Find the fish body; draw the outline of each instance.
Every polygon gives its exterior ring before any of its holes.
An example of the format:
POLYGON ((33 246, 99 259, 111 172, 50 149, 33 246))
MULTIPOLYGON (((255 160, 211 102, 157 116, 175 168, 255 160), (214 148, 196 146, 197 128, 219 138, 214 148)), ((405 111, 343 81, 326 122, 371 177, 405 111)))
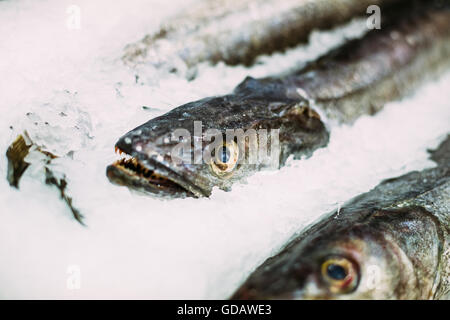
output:
POLYGON ((165 66, 173 71, 182 64, 189 69, 202 62, 210 62, 214 64, 222 61, 231 65, 241 64, 250 65, 259 54, 270 54, 296 45, 307 40, 309 34, 315 29, 327 29, 348 21, 356 16, 365 15, 369 6, 377 5, 383 9, 389 5, 400 2, 400 0, 287 0, 280 1, 272 0, 209 0, 195 3, 181 14, 162 25, 158 32, 148 35, 138 42, 127 46, 122 60, 129 64, 146 63, 159 67, 165 66))
POLYGON ((326 120, 350 124, 362 115, 371 115, 382 109, 385 103, 404 97, 425 80, 438 76, 450 66, 450 12, 448 3, 428 2, 411 2, 386 14, 382 30, 373 30, 361 38, 345 44, 299 70, 285 75, 260 79, 246 78, 230 95, 211 97, 185 104, 136 128, 123 136, 116 144, 116 150, 127 155, 125 159, 120 160, 107 168, 107 175, 112 182, 146 192, 175 196, 209 196, 215 186, 228 191, 233 183, 265 168, 266 158, 256 163, 244 163, 235 159, 246 159, 248 151, 253 143, 257 148, 279 151, 275 168, 283 166, 289 156, 297 158, 310 156, 315 150, 327 145, 329 138, 326 120), (224 136, 228 130, 256 130, 256 139, 252 144, 249 140, 224 142, 221 150, 214 148, 213 161, 195 161, 195 155, 209 147, 212 140, 204 139, 208 129, 218 131, 224 136), (183 138, 191 148, 184 153, 182 164, 174 161, 174 148, 181 140, 173 134, 179 129, 186 133, 183 138), (278 140, 262 139, 264 131, 278 132, 278 140), (195 122, 201 122, 200 133, 195 128, 195 122))
POLYGON ((284 78, 286 85, 296 88, 301 95, 314 101, 315 105, 326 113, 329 118, 336 119, 340 122, 350 123, 363 114, 373 114, 380 110, 387 102, 403 97, 414 90, 418 85, 444 71, 449 67, 448 55, 450 51, 450 11, 448 2, 431 1, 424 3, 411 1, 407 10, 400 6, 391 11, 383 12, 383 26, 381 30, 373 30, 360 39, 351 40, 342 46, 311 63, 297 73, 284 78))
POLYGON ((433 154, 433 159, 438 163, 436 167, 419 172, 415 171, 397 178, 386 180, 372 190, 355 198, 320 222, 311 227, 291 242, 277 255, 269 259, 256 269, 231 298, 236 299, 448 299, 450 292, 450 135, 433 154))

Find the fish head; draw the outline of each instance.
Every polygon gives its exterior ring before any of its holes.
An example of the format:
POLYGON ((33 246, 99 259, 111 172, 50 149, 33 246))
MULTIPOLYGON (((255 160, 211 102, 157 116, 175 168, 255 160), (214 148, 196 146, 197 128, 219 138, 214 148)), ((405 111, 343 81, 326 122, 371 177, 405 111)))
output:
MULTIPOLYGON (((333 217, 325 223, 311 229, 307 234, 285 248, 279 255, 269 259, 252 274, 230 299, 337 299, 351 300, 366 299, 416 299, 420 287, 419 278, 423 281, 428 281, 427 290, 431 290, 435 273, 418 272, 411 255, 421 258, 417 265, 424 265, 431 271, 435 271, 437 267, 435 263, 436 259, 437 246, 433 244, 412 253, 405 247, 409 241, 410 248, 417 247, 417 241, 431 240, 434 236, 424 235, 434 228, 430 220, 415 216, 418 212, 405 212, 380 210, 370 214, 369 221, 353 223, 333 217)), ((426 292, 424 297, 429 297, 426 292)))
POLYGON ((182 197, 189 196, 198 197, 209 196, 215 186, 228 191, 233 183, 255 172, 268 167, 277 169, 292 151, 306 154, 317 147, 325 145, 328 140, 328 133, 318 114, 310 108, 307 101, 296 101, 275 95, 265 96, 232 94, 227 96, 207 98, 181 106, 136 128, 123 136, 116 144, 116 151, 126 156, 107 168, 107 175, 112 182, 150 193, 182 197))

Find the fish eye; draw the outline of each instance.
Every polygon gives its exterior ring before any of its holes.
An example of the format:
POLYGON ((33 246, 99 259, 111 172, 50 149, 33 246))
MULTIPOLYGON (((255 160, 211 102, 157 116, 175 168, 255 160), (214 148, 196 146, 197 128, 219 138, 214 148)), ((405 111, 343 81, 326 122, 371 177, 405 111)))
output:
POLYGON ((232 141, 229 143, 224 143, 224 145, 218 149, 211 163, 211 167, 214 173, 219 176, 223 176, 228 174, 232 172, 235 168, 237 164, 239 153, 239 149, 236 142, 232 141))
POLYGON ((219 153, 219 156, 222 163, 228 163, 229 160, 231 155, 229 150, 230 149, 225 146, 224 146, 220 149, 219 153))
POLYGON ((354 262, 344 257, 330 257, 322 263, 321 268, 321 272, 323 280, 327 284, 329 288, 332 293, 337 294, 347 293, 353 290, 357 287, 358 281, 358 268, 354 262))

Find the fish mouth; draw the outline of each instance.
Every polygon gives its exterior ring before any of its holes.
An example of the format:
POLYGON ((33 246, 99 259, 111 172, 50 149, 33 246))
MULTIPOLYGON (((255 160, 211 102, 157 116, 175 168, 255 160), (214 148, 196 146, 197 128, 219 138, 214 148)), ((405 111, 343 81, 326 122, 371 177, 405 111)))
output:
POLYGON ((107 176, 111 182, 117 185, 126 186, 141 192, 154 194, 162 196, 168 196, 181 198, 190 197, 198 197, 205 196, 204 192, 200 189, 169 168, 151 159, 140 160, 138 156, 134 157, 117 146, 115 148, 116 153, 122 158, 108 166, 106 172, 107 176))

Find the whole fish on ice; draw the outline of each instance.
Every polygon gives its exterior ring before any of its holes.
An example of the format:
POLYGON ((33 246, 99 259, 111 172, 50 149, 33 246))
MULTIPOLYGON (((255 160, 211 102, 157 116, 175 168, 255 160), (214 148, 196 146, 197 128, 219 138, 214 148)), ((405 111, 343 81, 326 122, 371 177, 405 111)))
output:
MULTIPOLYGON (((307 40, 309 34, 315 29, 327 29, 348 21, 356 16, 366 14, 367 8, 372 5, 380 6, 382 10, 402 0, 285 0, 281 1, 271 0, 208 0, 195 3, 179 15, 164 23, 156 33, 145 36, 142 40, 127 46, 122 60, 128 64, 148 64, 174 71, 192 70, 198 63, 205 62, 217 63, 221 61, 231 65, 240 64, 250 65, 259 54, 270 54, 296 45, 307 40)), ((187 78, 193 77, 192 72, 187 72, 187 78)))
POLYGON ((215 186, 228 191, 234 182, 265 168, 267 162, 262 158, 260 162, 247 164, 237 161, 247 157, 246 151, 255 143, 258 148, 266 146, 268 150, 278 150, 277 168, 283 165, 289 156, 297 158, 309 156, 318 148, 326 146, 329 136, 322 114, 332 121, 344 123, 351 123, 361 116, 375 114, 388 102, 405 96, 426 80, 437 76, 447 69, 450 63, 450 11, 448 3, 413 1, 386 13, 382 30, 373 30, 360 39, 353 40, 334 50, 298 71, 283 76, 260 79, 246 78, 231 94, 219 97, 210 97, 183 105, 136 128, 123 136, 116 144, 116 151, 127 156, 107 168, 107 176, 112 182, 146 192, 179 197, 192 196, 196 197, 209 196, 215 186), (216 130, 224 136, 228 130, 242 129, 246 132, 251 129, 257 131, 257 137, 253 142, 228 140, 211 152, 211 161, 195 162, 195 155, 209 148, 211 140, 205 139, 207 129, 216 130), (173 133, 180 129, 190 135, 182 142, 192 147, 181 155, 187 161, 174 161, 174 147, 180 143, 180 137, 173 133), (278 140, 263 139, 258 132, 278 132, 278 140), (196 121, 201 122, 200 134, 195 129, 196 121))
POLYGON ((313 226, 291 242, 277 255, 269 259, 256 269, 231 298, 236 299, 449 299, 450 289, 450 135, 432 155, 432 159, 438 163, 437 167, 419 172, 413 172, 397 178, 386 180, 369 192, 355 198, 338 211, 333 212, 329 217, 313 226))

